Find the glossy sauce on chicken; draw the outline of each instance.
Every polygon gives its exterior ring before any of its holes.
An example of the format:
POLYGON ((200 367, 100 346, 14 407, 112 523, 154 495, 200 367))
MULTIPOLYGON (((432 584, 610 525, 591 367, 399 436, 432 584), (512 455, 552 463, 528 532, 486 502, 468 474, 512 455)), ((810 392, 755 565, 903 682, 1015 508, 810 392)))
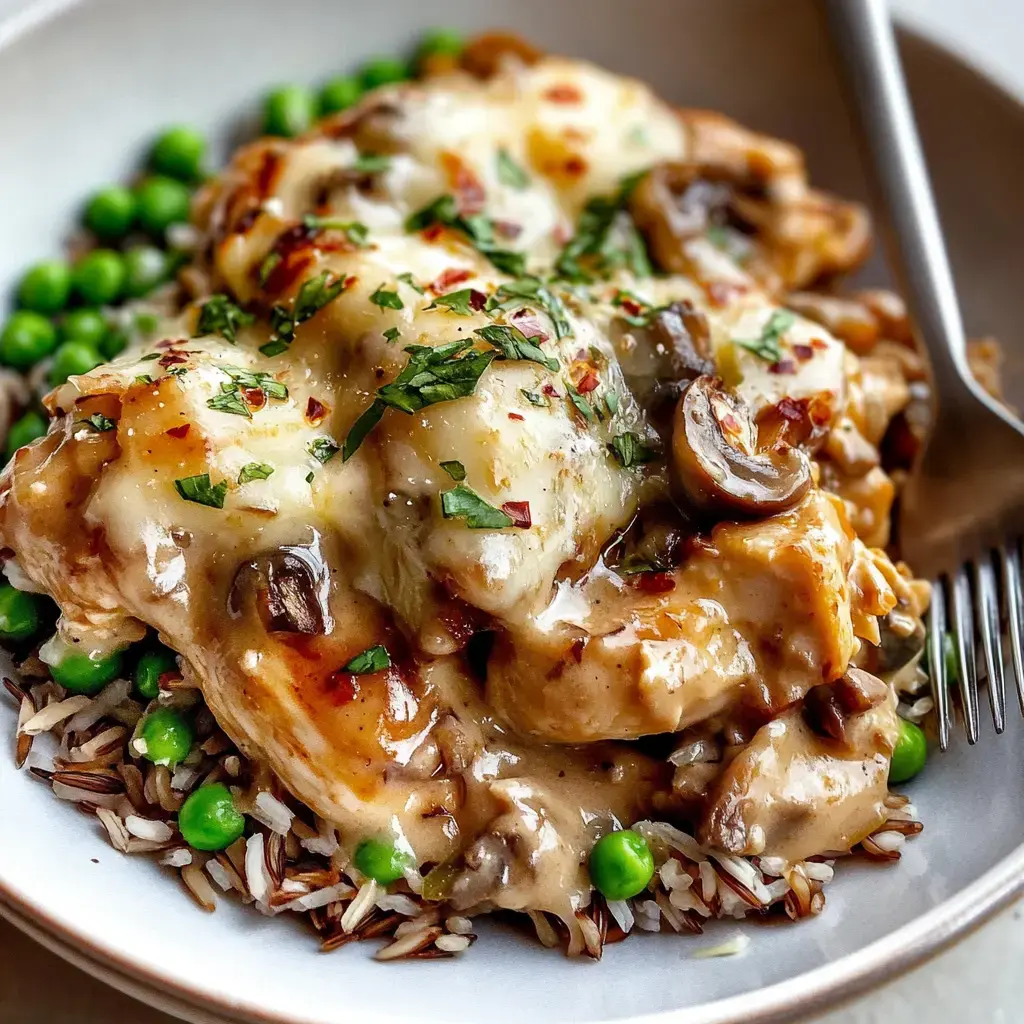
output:
POLYGON ((842 743, 807 725, 801 703, 808 691, 844 678, 895 609, 913 621, 922 609, 915 591, 881 551, 892 493, 875 449, 889 420, 907 402, 906 385, 888 364, 863 363, 821 324, 784 309, 786 293, 856 263, 866 244, 860 211, 808 189, 798 152, 705 112, 671 110, 641 85, 574 61, 512 59, 382 91, 298 141, 263 141, 243 149, 198 204, 205 249, 192 278, 195 300, 167 313, 156 335, 49 396, 58 417, 47 438, 20 452, 4 475, 0 535, 28 577, 60 603, 62 640, 93 651, 125 645, 155 626, 232 739, 353 845, 370 834, 394 837, 457 905, 548 910, 568 921, 589 896, 585 856, 600 832, 652 814, 701 826, 703 841, 728 852, 796 857, 852 846, 880 824, 896 721, 891 694, 855 707, 842 743), (699 779, 664 760, 672 737, 710 736, 722 754, 699 779), (705 395, 690 414, 686 468, 675 455, 686 388, 705 395), (360 667, 360 654, 384 649, 386 667, 360 667), (864 486, 864 460, 885 479, 864 486), (108 431, 90 425, 94 413, 114 422, 108 431))

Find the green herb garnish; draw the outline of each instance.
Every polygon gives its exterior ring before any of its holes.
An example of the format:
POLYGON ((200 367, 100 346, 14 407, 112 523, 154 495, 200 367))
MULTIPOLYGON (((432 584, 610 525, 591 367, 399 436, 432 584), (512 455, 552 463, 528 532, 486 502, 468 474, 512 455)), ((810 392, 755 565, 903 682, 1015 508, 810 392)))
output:
POLYGON ((219 334, 232 343, 236 342, 238 329, 253 324, 256 319, 254 315, 245 311, 224 294, 215 294, 203 304, 198 320, 196 336, 219 334))
POLYGON ((470 288, 465 288, 439 296, 425 309, 445 308, 458 315, 471 316, 474 312, 473 303, 478 302, 477 295, 482 298, 482 294, 470 288))
POLYGON ((400 338, 400 330, 396 327, 387 328, 383 333, 383 337, 390 343, 392 343, 400 338))
POLYGON ((101 414, 97 413, 76 422, 78 422, 88 427, 98 433, 111 431, 115 429, 117 424, 116 421, 101 414))
POLYGON ((763 328, 758 339, 754 340, 746 340, 734 339, 734 343, 773 364, 777 363, 782 359, 783 355, 780 345, 781 337, 795 322, 796 318, 794 314, 787 310, 775 310, 763 328))
POLYGON ((571 384, 567 384, 567 393, 570 400, 574 406, 589 423, 597 423, 597 416, 589 401, 571 384))
POLYGON ((532 405, 540 407, 549 407, 549 403, 546 397, 540 394, 523 389, 519 391, 527 401, 532 405))
POLYGON ((281 400, 287 398, 289 393, 286 385, 276 380, 271 374, 261 371, 251 371, 244 368, 231 365, 224 365, 220 367, 232 380, 238 387, 257 389, 261 390, 269 398, 281 400))
POLYGON ((352 171, 362 174, 374 174, 383 172, 389 169, 392 160, 389 156, 381 154, 366 153, 359 155, 351 166, 352 171))
POLYGON ((467 526, 472 529, 503 529, 513 526, 513 519, 503 511, 489 504, 474 491, 464 484, 460 483, 455 488, 441 493, 442 516, 447 519, 457 518, 465 521, 467 526))
POLYGON ((240 485, 255 480, 261 480, 269 478, 274 473, 274 468, 266 463, 251 462, 245 465, 241 470, 238 477, 238 482, 240 485))
POLYGON ((634 432, 625 432, 615 436, 608 446, 610 451, 624 468, 630 468, 651 461, 657 457, 657 453, 652 449, 644 444, 640 436, 634 432))
POLYGON ((225 480, 213 486, 209 473, 174 480, 175 487, 178 493, 184 500, 214 508, 222 509, 228 486, 225 480))
POLYGON ((260 352, 267 356, 275 356, 286 350, 294 339, 295 330, 302 323, 310 319, 345 290, 348 281, 342 277, 332 277, 331 273, 325 270, 315 278, 305 281, 301 287, 290 312, 285 306, 275 305, 271 311, 271 325, 275 335, 271 341, 260 347, 260 352))
POLYGON ((339 452, 339 448, 330 438, 323 437, 313 440, 308 447, 308 452, 322 464, 328 463, 339 452))
POLYGON ((369 235, 369 228, 361 222, 347 221, 337 218, 308 215, 302 220, 306 228, 312 231, 329 230, 336 230, 344 234, 350 243, 361 248, 366 246, 369 235))
POLYGON ((206 402, 207 406, 212 410, 244 416, 251 419, 252 415, 250 408, 239 390, 236 386, 224 384, 222 388, 222 392, 206 402))
POLYGON ((396 310, 400 310, 404 308, 404 303, 396 291, 386 290, 382 284, 376 291, 369 296, 369 301, 383 309, 388 308, 396 310))
POLYGON ((512 157, 505 148, 499 148, 497 155, 497 174, 500 182, 512 188, 519 190, 525 190, 530 184, 530 179, 525 171, 512 157))
POLYGON ((452 479, 457 482, 465 481, 466 471, 464 466, 461 462, 453 460, 454 461, 444 461, 439 464, 441 469, 452 479))
POLYGON ((560 368, 557 359, 547 356, 538 346, 528 339, 515 326, 501 325, 490 325, 473 331, 500 351, 505 359, 533 361, 542 365, 549 370, 556 371, 560 368))
POLYGON ((551 318, 556 338, 560 339, 571 335, 572 331, 565 305, 560 298, 556 295, 537 277, 527 276, 501 285, 493 296, 489 298, 485 308, 489 311, 497 309, 505 310, 528 304, 536 305, 551 318))
POLYGON ((398 275, 397 280, 406 284, 416 292, 421 295, 425 294, 425 289, 418 284, 410 272, 405 272, 398 275))
POLYGON ((355 656, 343 667, 343 671, 353 674, 367 674, 381 671, 390 667, 392 663, 388 652, 383 645, 376 645, 355 656))

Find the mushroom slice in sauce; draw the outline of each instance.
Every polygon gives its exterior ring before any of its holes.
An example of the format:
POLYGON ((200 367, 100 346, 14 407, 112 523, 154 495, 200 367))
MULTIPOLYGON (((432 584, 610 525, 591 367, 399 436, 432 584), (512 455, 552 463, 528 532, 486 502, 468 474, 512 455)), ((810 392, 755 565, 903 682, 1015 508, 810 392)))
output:
POLYGON ((233 618, 242 615, 248 602, 254 601, 266 631, 317 635, 326 635, 333 627, 328 603, 329 575, 327 566, 314 548, 286 546, 243 563, 236 574, 228 597, 228 609, 233 618))
POLYGON ((811 470, 807 457, 798 449, 785 446, 754 454, 740 446, 751 447, 752 429, 748 410, 737 398, 725 392, 714 378, 702 375, 688 386, 677 403, 673 427, 671 465, 677 496, 689 509, 719 517, 764 517, 783 512, 795 506, 807 492, 811 483, 811 470))

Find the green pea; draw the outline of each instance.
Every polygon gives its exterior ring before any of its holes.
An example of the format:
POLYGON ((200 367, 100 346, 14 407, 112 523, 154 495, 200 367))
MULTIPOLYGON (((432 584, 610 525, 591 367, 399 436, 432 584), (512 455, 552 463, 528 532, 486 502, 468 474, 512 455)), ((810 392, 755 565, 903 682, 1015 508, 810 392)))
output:
POLYGON ((204 851, 216 851, 226 848, 242 836, 245 826, 245 818, 236 808, 232 794, 224 784, 212 783, 200 787, 190 794, 179 811, 178 822, 179 831, 187 843, 196 849, 204 851))
POLYGON ((153 146, 150 156, 150 165, 155 172, 186 182, 194 182, 203 176, 202 166, 206 154, 207 144, 205 138, 197 131, 191 127, 179 125, 169 128, 158 137, 153 146))
POLYGON ((63 319, 60 326, 60 336, 62 341, 77 341, 99 348, 103 343, 109 333, 109 325, 107 320, 98 310, 85 308, 68 312, 63 319))
POLYGON ((118 300, 122 295, 126 273, 122 257, 117 252, 107 249, 96 249, 84 256, 73 268, 72 277, 74 289, 85 304, 93 306, 108 305, 118 300))
POLYGON ((139 730, 138 737, 143 741, 145 748, 143 756, 155 765, 174 766, 186 758, 191 750, 195 735, 191 723, 178 711, 171 708, 158 708, 147 714, 139 730))
POLYGON ((18 449, 45 435, 48 428, 46 419, 38 412, 30 410, 12 424, 7 436, 6 445, 6 456, 9 461, 18 449))
POLYGON ((589 860, 590 877, 597 890, 609 900, 623 900, 636 896, 645 889, 653 876, 655 868, 653 856, 645 838, 631 830, 622 830, 609 833, 599 839, 592 848, 589 860))
POLYGON ((135 196, 128 188, 118 185, 111 185, 95 193, 86 204, 84 215, 84 224, 104 242, 116 242, 123 238, 131 229, 135 221, 137 206, 135 196))
POLYGON ((410 860, 409 855, 397 849, 393 842, 386 840, 368 839, 361 842, 355 851, 353 859, 355 866, 361 873, 383 885, 391 884, 404 876, 404 871, 410 860))
POLYGON ((292 137, 299 135, 308 130, 313 120, 317 106, 316 98, 311 90, 303 86, 295 85, 286 85, 273 90, 264 98, 263 113, 263 129, 265 134, 277 136, 292 137))
POLYGON ((85 374, 104 362, 103 356, 94 346, 78 341, 69 341, 62 344, 55 353, 53 362, 50 369, 48 379, 51 386, 56 387, 66 382, 70 376, 85 374))
POLYGON ((156 648, 145 652, 140 657, 136 667, 134 679, 136 689, 140 696, 148 700, 153 700, 159 695, 159 679, 164 673, 178 670, 175 653, 161 644, 156 648))
POLYGON ((129 298, 138 298, 147 295, 167 279, 169 267, 167 255, 163 250, 147 245, 140 245, 128 249, 124 255, 126 272, 125 291, 129 298))
POLYGON ((927 743, 923 730, 913 723, 900 718, 899 733, 890 764, 889 783, 902 783, 916 776, 924 767, 927 757, 927 743))
POLYGON ((23 592, 9 585, 0 585, 0 639, 13 642, 23 641, 31 638, 38 632, 40 625, 40 612, 39 603, 35 595, 23 592))
POLYGON ((383 85, 405 81, 411 77, 411 70, 407 62, 393 57, 378 57, 366 63, 360 71, 360 77, 363 88, 368 91, 383 85))
POLYGON ((437 28, 426 33, 421 40, 416 54, 420 60, 432 56, 446 56, 457 57, 461 55, 465 47, 464 37, 458 30, 443 28, 437 28))
POLYGON ((121 674, 122 658, 120 651, 104 656, 94 656, 83 653, 68 653, 56 664, 49 666, 52 678, 70 692, 76 694, 95 695, 121 674))
POLYGON ((27 369, 54 351, 57 344, 57 331, 51 321, 37 313, 25 310, 17 312, 11 315, 0 334, 0 360, 6 365, 22 370, 27 369))
POLYGON ((154 175, 145 179, 136 189, 137 213, 139 223, 146 231, 155 237, 162 237, 170 225, 186 222, 190 216, 191 192, 186 185, 176 179, 161 175, 154 175))
POLYGON ((68 303, 71 287, 71 271, 64 261, 49 260, 35 264, 23 276, 17 289, 17 300, 20 307, 44 314, 53 314, 61 311, 68 303))
POLYGON ((341 76, 331 80, 324 85, 319 94, 319 116, 325 116, 343 111, 354 105, 362 95, 363 89, 358 79, 350 76, 341 76))

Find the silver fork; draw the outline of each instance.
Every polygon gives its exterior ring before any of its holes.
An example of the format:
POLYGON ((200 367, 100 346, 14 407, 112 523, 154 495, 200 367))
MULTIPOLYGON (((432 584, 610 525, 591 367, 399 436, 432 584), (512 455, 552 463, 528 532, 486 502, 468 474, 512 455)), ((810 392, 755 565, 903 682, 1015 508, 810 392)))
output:
POLYGON ((899 523, 900 552, 917 574, 934 581, 929 617, 929 664, 942 750, 949 744, 952 712, 943 637, 950 623, 964 726, 970 744, 979 738, 978 662, 983 660, 995 733, 1002 733, 1006 722, 1003 638, 1000 609, 1005 609, 1009 646, 1021 710, 1024 715, 1024 659, 1020 537, 1024 531, 1024 426, 980 389, 968 370, 964 332, 941 230, 884 0, 824 0, 832 38, 841 57, 855 119, 861 131, 885 232, 888 254, 931 368, 934 426, 901 497, 899 523), (983 659, 978 658, 976 635, 980 635, 983 659))

